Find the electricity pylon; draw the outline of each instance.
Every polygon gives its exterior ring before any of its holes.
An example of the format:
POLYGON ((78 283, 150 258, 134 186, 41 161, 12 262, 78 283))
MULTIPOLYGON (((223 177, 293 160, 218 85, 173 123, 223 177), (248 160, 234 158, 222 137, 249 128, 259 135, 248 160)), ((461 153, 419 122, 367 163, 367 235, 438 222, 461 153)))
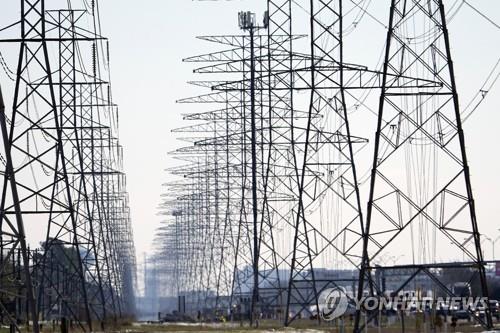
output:
POLYGON ((95 2, 92 1, 91 12, 71 9, 71 2, 66 9, 46 10, 45 0, 21 0, 20 21, 0 30, 3 34, 19 28, 22 35, 18 38, 3 37, 0 42, 20 44, 15 84, 12 113, 2 112, 1 124, 6 156, 1 207, 1 279, 16 277, 15 283, 1 289, 10 296, 0 298, 2 318, 6 317, 15 328, 18 322, 33 322, 33 330, 39 331, 38 320, 70 320, 84 330, 92 331, 94 322, 100 322, 102 329, 107 319, 131 314, 133 310, 133 291, 135 260, 124 176, 121 172, 121 147, 116 138, 116 107, 112 104, 109 84, 100 79, 100 55, 96 46, 104 41, 95 27, 92 31, 82 28, 80 22, 85 15, 91 15, 90 19, 96 21, 95 2), (85 71, 85 60, 92 59, 93 74, 85 71), (82 51, 82 45, 92 46, 91 57, 82 51), (57 49, 57 56, 52 56, 52 49, 57 49))
MULTIPOLYGON (((459 98, 452 59, 444 5, 442 0, 420 1, 392 0, 388 30, 372 170, 358 294, 359 300, 363 297, 366 279, 372 287, 370 292, 385 292, 383 284, 373 280, 372 272, 383 272, 385 268, 373 263, 385 252, 407 254, 405 261, 411 262, 399 268, 408 270, 411 278, 401 282, 401 286, 392 292, 396 294, 415 281, 416 276, 424 275, 430 278, 440 292, 447 296, 470 296, 457 294, 445 279, 446 272, 467 271, 464 282, 470 284, 476 279, 480 286, 480 296, 488 297, 485 268, 481 247, 460 111, 459 98), (398 78, 404 74, 435 82, 433 84, 410 88, 401 85, 398 78), (458 252, 468 259, 462 262, 439 263, 438 257, 458 252), (405 167, 400 166, 403 160, 405 167)), ((484 320, 472 312, 473 318, 488 328, 492 327, 491 314, 487 305, 484 320)), ((361 333, 360 314, 358 310, 355 331, 361 333)), ((378 314, 370 313, 370 320, 378 314)))

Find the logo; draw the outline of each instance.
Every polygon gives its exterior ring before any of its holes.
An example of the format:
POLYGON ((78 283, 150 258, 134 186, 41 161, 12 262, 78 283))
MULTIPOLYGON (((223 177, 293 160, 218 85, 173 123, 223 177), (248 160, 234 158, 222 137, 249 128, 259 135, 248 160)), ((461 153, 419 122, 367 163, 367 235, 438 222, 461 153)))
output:
POLYGON ((346 314, 350 306, 357 311, 385 311, 389 310, 394 311, 426 311, 430 309, 453 311, 462 309, 474 312, 479 311, 484 311, 490 304, 488 298, 482 297, 439 297, 435 298, 427 296, 421 297, 401 295, 390 297, 368 296, 363 296, 361 300, 354 298, 350 299, 347 294, 345 289, 340 287, 326 289, 320 293, 318 301, 320 318, 326 321, 331 321, 346 314))
POLYGON ((349 302, 346 293, 345 289, 341 287, 335 287, 326 289, 320 293, 318 302, 319 304, 320 315, 322 319, 326 321, 330 321, 335 319, 343 315, 347 311, 349 302))

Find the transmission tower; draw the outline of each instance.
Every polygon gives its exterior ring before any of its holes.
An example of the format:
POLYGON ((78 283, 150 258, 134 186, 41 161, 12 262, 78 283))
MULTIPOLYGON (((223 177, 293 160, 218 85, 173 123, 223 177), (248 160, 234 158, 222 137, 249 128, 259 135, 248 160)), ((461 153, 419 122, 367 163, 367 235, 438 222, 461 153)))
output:
POLYGON ((21 20, 0 30, 3 34, 18 29, 22 32, 20 38, 3 37, 0 42, 20 44, 12 113, 7 115, 3 109, 1 122, 6 158, 1 209, 2 278, 15 275, 18 284, 5 288, 10 297, 2 297, 2 320, 7 316, 8 322, 19 331, 18 323, 33 321, 33 331, 39 332, 38 320, 57 320, 74 323, 82 329, 93 331, 93 322, 99 322, 103 330, 106 321, 133 313, 133 298, 135 259, 125 183, 121 162, 121 148, 116 137, 116 107, 112 103, 109 83, 101 79, 101 64, 103 40, 96 25, 98 4, 93 1, 89 11, 73 10, 70 1, 65 9, 47 10, 43 0, 31 1, 21 0, 21 20), (88 29, 81 26, 84 17, 89 18, 94 28, 88 29), (90 60, 92 73, 87 72, 85 60, 90 60), (30 249, 28 244, 42 247, 30 249), (87 58, 84 48, 91 51, 87 58), (57 50, 56 57, 52 56, 52 50, 57 50))
MULTIPOLYGON (((232 315, 255 322, 258 313, 277 315, 288 326, 299 318, 320 313, 319 295, 327 288, 352 287, 351 297, 384 292, 384 269, 400 269, 380 266, 381 251, 399 251, 406 244, 400 243, 391 250, 380 238, 392 243, 391 231, 397 236, 396 229, 369 230, 375 207, 395 196, 393 205, 383 209, 375 208, 391 227, 400 219, 418 226, 423 236, 405 235, 404 239, 414 239, 420 243, 412 249, 414 254, 422 250, 422 259, 432 273, 431 280, 443 279, 445 270, 437 264, 435 244, 444 244, 424 238, 434 235, 424 223, 431 214, 424 202, 431 200, 434 212, 441 211, 433 195, 439 192, 438 186, 453 163, 434 155, 437 151, 436 143, 446 134, 460 142, 449 130, 456 128, 446 110, 454 101, 445 97, 444 90, 455 91, 451 80, 443 80, 444 72, 453 70, 442 64, 448 50, 437 42, 447 44, 445 37, 434 34, 444 26, 439 20, 436 2, 393 2, 392 16, 402 16, 389 32, 386 68, 381 72, 344 61, 345 22, 347 15, 358 17, 356 12, 366 14, 365 8, 343 1, 310 1, 306 4, 287 0, 268 0, 264 33, 249 30, 251 36, 205 36, 200 39, 224 45, 228 49, 185 59, 186 62, 205 63, 193 72, 212 75, 213 81, 190 81, 192 85, 212 89, 210 93, 180 100, 180 103, 198 104, 204 110, 185 115, 184 119, 197 123, 174 131, 193 135, 180 138, 192 145, 177 150, 171 155, 189 164, 169 170, 185 179, 168 184, 161 208, 168 218, 158 239, 160 251, 169 266, 166 275, 179 281, 177 292, 187 298, 191 311, 208 314, 214 307, 216 312, 229 306, 232 315), (377 188, 381 193, 371 197, 368 222, 363 219, 355 155, 368 141, 352 134, 350 115, 365 100, 356 96, 379 88, 386 94, 382 99, 395 115, 380 114, 375 166, 379 167, 393 159, 390 171, 374 170, 379 182, 393 177, 388 186, 399 184, 393 192, 377 188), (306 36, 292 34, 292 19, 295 15, 294 7, 306 12, 309 25, 306 36), (431 175, 424 169, 439 160, 446 171, 431 175), (409 146, 404 156, 397 156, 390 151, 400 152, 399 146, 409 146), (170 250, 176 253, 175 260, 166 260, 165 256, 170 250), (418 31, 406 35, 411 20, 418 31), (433 114, 423 108, 434 104, 438 111, 433 114), (369 258, 370 243, 379 249, 369 258), (428 128, 430 120, 435 121, 434 132, 428 128), (380 147, 380 141, 389 142, 388 147, 380 147), (212 105, 218 108, 207 111, 212 105)), ((452 220, 466 209, 459 199, 469 202, 463 194, 450 196, 450 185, 443 199, 454 212, 441 213, 452 220)), ((242 14, 242 22, 253 22, 252 14, 242 14)), ((444 234, 463 233, 464 229, 450 229, 444 234)), ((460 245, 477 243, 474 236, 460 245)), ((460 149, 449 150, 455 157, 461 154, 460 149)))
MULTIPOLYGON (((71 246, 71 252, 78 257, 72 278, 80 283, 77 289, 72 291, 78 293, 86 311, 86 319, 91 326, 91 318, 80 248, 80 238, 78 227, 80 222, 75 209, 72 188, 68 174, 70 152, 64 150, 64 138, 74 135, 74 127, 64 127, 66 118, 59 114, 50 64, 46 39, 46 14, 43 0, 31 3, 23 0, 21 8, 21 23, 22 39, 17 74, 13 113, 10 119, 10 128, 7 143, 13 162, 12 173, 16 176, 5 179, 3 193, 7 193, 5 188, 11 182, 11 188, 16 188, 10 196, 4 196, 1 209, 5 215, 16 215, 23 220, 18 223, 32 224, 42 217, 46 222, 47 238, 44 246, 46 254, 52 253, 51 247, 63 244, 71 246), (34 170, 46 176, 34 178, 30 173, 34 170), (30 112, 31 97, 38 108, 30 112), (34 146, 29 150, 30 142, 34 142, 34 146), (21 121, 22 125, 17 124, 21 121)), ((48 288, 54 291, 56 300, 65 294, 60 284, 54 284, 51 276, 41 278, 49 283, 48 288)), ((37 308, 35 300, 28 296, 32 307, 37 308)), ((28 264, 28 253, 24 253, 25 259, 24 265, 28 264)), ((72 306, 62 305, 71 311, 72 306)), ((26 285, 27 289, 32 290, 32 285, 26 285)), ((38 322, 33 326, 38 331, 38 322)), ((42 269, 42 276, 47 271, 42 269)), ((31 281, 25 276, 26 282, 31 281)), ((38 309, 32 314, 38 314, 38 309)), ((68 255, 65 251, 61 255, 68 255)), ((68 261, 74 263, 73 259, 68 261)))
MULTIPOLYGON (((384 292, 384 286, 373 278, 373 273, 381 275, 388 269, 372 264, 380 257, 382 252, 407 253, 408 264, 389 268, 409 270, 411 278, 401 283, 396 294, 415 281, 418 276, 425 275, 431 279, 437 289, 447 296, 458 296, 445 280, 444 273, 467 270, 468 276, 465 280, 469 285, 476 278, 480 285, 480 296, 488 297, 484 262, 482 254, 464 138, 457 87, 452 59, 444 5, 442 0, 422 1, 405 1, 393 0, 391 4, 376 136, 364 241, 363 259, 361 267, 358 299, 362 298, 367 278, 376 287, 378 294, 384 292), (435 83, 412 88, 401 86, 399 79, 401 75, 414 76, 435 83), (439 262, 438 254, 449 255, 454 252, 463 253, 468 260, 461 262, 439 262), (401 161, 405 161, 406 168, 401 168, 401 161)), ((473 318, 488 328, 492 327, 491 314, 487 306, 485 320, 472 313, 473 318)), ((360 315, 358 311, 355 330, 361 333, 360 315)), ((370 319, 377 315, 371 312, 370 319)))
MULTIPOLYGON (((301 304, 302 309, 296 312, 296 317, 312 303, 316 305, 317 313, 320 311, 318 301, 321 290, 336 285, 335 280, 323 281, 315 275, 322 253, 332 246, 337 251, 356 268, 360 256, 361 234, 363 222, 357 176, 354 161, 354 144, 367 142, 363 139, 351 136, 347 112, 345 92, 343 60, 343 23, 342 1, 310 1, 310 51, 311 55, 310 80, 310 97, 308 115, 303 142, 294 146, 298 161, 296 168, 298 183, 298 204, 296 208, 294 246, 288 292, 287 313, 291 303, 301 304), (334 233, 324 230, 314 223, 314 216, 306 213, 314 203, 329 197, 338 201, 339 220, 331 221, 334 233), (312 116, 318 114, 333 118, 330 123, 312 116)), ((286 319, 286 326, 296 318, 286 319)))

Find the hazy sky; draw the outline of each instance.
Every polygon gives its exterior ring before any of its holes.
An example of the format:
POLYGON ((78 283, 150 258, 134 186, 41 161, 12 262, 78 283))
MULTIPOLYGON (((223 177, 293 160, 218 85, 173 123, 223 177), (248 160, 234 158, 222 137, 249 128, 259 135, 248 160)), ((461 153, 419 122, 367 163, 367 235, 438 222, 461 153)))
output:
MULTIPOLYGON (((176 141, 170 130, 187 124, 181 120, 180 111, 186 111, 186 106, 176 105, 174 100, 196 94, 185 82, 196 77, 191 74, 192 64, 182 64, 181 58, 217 50, 217 46, 194 39, 196 35, 226 34, 237 33, 237 12, 241 10, 252 10, 262 14, 265 0, 229 1, 149 0, 140 2, 129 0, 101 0, 101 9, 105 32, 111 40, 112 71, 115 101, 120 104, 121 137, 125 150, 125 168, 127 172, 137 250, 139 255, 148 250, 153 236, 153 232, 162 217, 156 215, 163 183, 169 179, 164 169, 173 165, 166 153, 180 146, 181 142, 176 141)), ((497 85, 474 115, 465 124, 467 144, 478 210, 478 215, 481 231, 495 238, 498 234, 500 209, 500 187, 498 143, 500 138, 498 108, 500 97, 500 85, 497 85)), ((476 93, 500 55, 500 31, 481 17, 464 4, 449 24, 459 88, 463 94, 461 104, 466 104, 471 96, 476 93)), ((375 66, 385 41, 385 28, 366 15, 352 36, 352 50, 346 50, 346 59, 375 66)), ((496 21, 500 23, 500 0, 469 0, 496 21)), ((369 11, 386 25, 390 0, 386 0, 372 1, 369 11)), ((296 26, 296 32, 305 31, 306 27, 296 26)), ((365 136, 372 139, 374 132, 367 132, 365 136)), ((491 244, 486 244, 486 252, 491 252, 491 244)), ((451 6, 456 0, 450 0, 445 3, 451 6)))
POLYGON ((172 166, 173 161, 168 159, 167 153, 183 145, 169 132, 174 128, 186 125, 181 119, 180 112, 181 108, 174 100, 196 94, 185 82, 193 78, 191 64, 182 64, 182 58, 213 51, 214 45, 194 39, 198 35, 227 34, 239 33, 237 15, 239 10, 263 6, 248 6, 252 2, 265 4, 265 1, 201 2, 186 0, 148 0, 140 2, 129 0, 101 0, 101 12, 104 31, 110 39, 114 99, 120 106, 121 139, 125 149, 125 169, 127 173, 136 244, 139 258, 149 249, 154 230, 162 219, 157 213, 163 183, 170 179, 164 169, 172 166))
MULTIPOLYGON (((101 0, 100 4, 104 35, 110 38, 111 62, 114 101, 120 105, 121 141, 125 149, 124 165, 128 178, 128 186, 135 238, 139 257, 150 248, 154 231, 163 217, 156 215, 163 184, 171 179, 164 170, 175 163, 166 154, 183 145, 169 132, 174 128, 187 125, 181 118, 180 113, 189 110, 186 106, 176 105, 175 100, 197 94, 195 89, 184 82, 195 78, 192 74, 192 64, 182 64, 182 58, 217 50, 215 45, 194 39, 196 35, 238 34, 237 13, 241 10, 255 10, 261 17, 266 0, 228 1, 155 0, 101 0)), ((492 237, 498 237, 500 207, 500 182, 499 167, 500 117, 498 107, 500 100, 500 82, 474 115, 465 124, 466 138, 481 231, 492 237)), ((500 56, 500 31, 464 4, 449 25, 462 106, 476 93, 500 56)), ((371 17, 365 16, 347 40, 346 61, 366 64, 373 68, 377 63, 385 41, 385 32, 383 26, 371 17)), ((497 22, 500 22, 500 0, 467 0, 497 22)), ((390 1, 386 0, 371 1, 369 12, 386 25, 390 1)), ((297 21, 296 32, 305 32, 308 27, 297 21)), ((16 19, 0 14, 2 25, 16 19)), ((363 135, 372 140, 374 131, 368 131, 363 135)), ((458 0, 446 0, 449 7, 458 0)), ((374 116, 367 114, 367 119, 374 122, 374 116)), ((486 244, 486 251, 491 252, 491 244, 486 244)), ((368 168, 364 164, 361 168, 363 173, 368 168)), ((13 6, 14 1, 9 0, 9 6, 13 6)))

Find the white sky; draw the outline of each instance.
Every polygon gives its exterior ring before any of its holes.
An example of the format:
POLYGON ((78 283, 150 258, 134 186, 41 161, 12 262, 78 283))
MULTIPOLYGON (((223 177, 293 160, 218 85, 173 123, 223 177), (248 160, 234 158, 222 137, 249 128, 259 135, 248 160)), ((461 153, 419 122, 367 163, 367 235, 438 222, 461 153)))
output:
MULTIPOLYGON (((121 142, 125 149, 124 164, 128 179, 128 188, 138 257, 142 259, 142 252, 149 251, 155 228, 163 217, 156 215, 163 184, 172 178, 163 170, 175 163, 167 157, 167 152, 182 146, 169 131, 188 124, 181 120, 180 113, 187 111, 186 106, 175 105, 175 100, 197 94, 185 82, 194 78, 191 64, 182 64, 182 58, 217 50, 215 45, 194 39, 198 35, 237 34, 237 13, 241 10, 256 11, 260 18, 266 0, 229 1, 151 0, 100 0, 103 33, 110 38, 111 62, 114 101, 120 105, 121 142)), ((498 237, 500 207, 500 185, 498 144, 500 140, 499 124, 500 82, 489 95, 478 111, 465 123, 466 139, 481 232, 493 237, 498 237)), ((459 90, 461 94, 461 104, 465 105, 481 85, 500 56, 500 31, 465 5, 449 24, 459 90)), ((385 30, 366 15, 346 45, 346 61, 366 64, 373 68, 377 62, 385 40, 385 30)), ((496 22, 500 22, 500 0, 468 0, 496 22)), ((373 0, 369 12, 386 24, 390 0, 373 0)), ((4 25, 16 19, 0 13, 0 24, 4 25)), ((369 131, 364 135, 372 141, 374 132, 369 131)), ((306 31, 307 27, 296 26, 296 32, 306 31)), ((486 244, 486 253, 491 252, 491 244, 486 244)), ((457 0, 445 0, 446 5, 450 5, 457 0)), ((372 122, 376 121, 373 115, 367 116, 372 122)), ((16 3, 9 0, 9 7, 16 3)), ((361 173, 367 168, 362 165, 361 173)))
MULTIPOLYGON (((181 58, 217 50, 217 45, 195 40, 194 36, 238 33, 237 24, 237 11, 242 10, 251 10, 261 14, 266 0, 206 2, 182 0, 149 0, 140 2, 127 0, 101 1, 101 11, 105 32, 111 41, 112 69, 115 99, 120 105, 121 139, 125 149, 125 166, 128 177, 128 188, 130 193, 136 243, 138 254, 148 250, 156 227, 161 219, 156 210, 162 190, 161 184, 169 180, 169 176, 163 170, 174 163, 165 154, 181 145, 169 131, 174 128, 189 125, 181 120, 180 111, 186 111, 186 106, 176 105, 174 100, 196 94, 185 82, 196 77, 191 74, 192 64, 182 64, 181 58)), ((498 145, 500 134, 497 128, 500 118, 496 107, 500 99, 500 83, 472 118, 465 123, 466 136, 481 231, 496 237, 498 227, 500 188, 498 145)), ((458 83, 463 96, 472 96, 479 88, 500 55, 500 31, 464 5, 457 16, 449 23, 458 83)), ((375 66, 385 40, 385 30, 371 18, 365 17, 351 38, 352 50, 346 49, 346 60, 375 66)), ((500 23, 500 0, 469 0, 496 21, 500 23)), ((370 12, 386 24, 389 6, 388 0, 371 1, 370 12)), ((462 97, 462 105, 467 103, 470 98, 462 97)), ((372 140, 374 135, 372 131, 365 135, 372 140)), ((486 244, 487 253, 491 252, 491 244, 486 244)), ((308 28, 295 27, 297 33, 308 28)), ((455 1, 448 0, 448 6, 455 1)))

